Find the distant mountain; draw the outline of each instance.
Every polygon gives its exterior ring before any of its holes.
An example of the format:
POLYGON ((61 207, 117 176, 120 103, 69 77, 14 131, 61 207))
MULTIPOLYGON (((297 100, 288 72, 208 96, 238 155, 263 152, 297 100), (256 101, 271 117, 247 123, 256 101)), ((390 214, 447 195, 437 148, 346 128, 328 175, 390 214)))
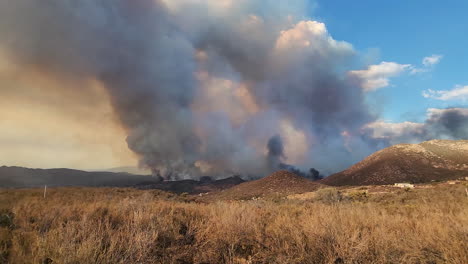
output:
POLYGON ((0 168, 0 188, 29 188, 40 187, 47 185, 51 187, 72 186, 107 187, 134 187, 142 189, 157 189, 177 193, 184 193, 197 194, 223 190, 234 186, 244 182, 240 177, 236 176, 219 180, 213 180, 209 177, 202 177, 201 181, 191 180, 169 181, 162 182, 159 178, 148 176, 144 176, 127 173, 101 172, 91 172, 68 169, 32 169, 20 167, 8 167, 4 166, 0 168))
POLYGON ((91 172, 68 169, 32 169, 20 167, 10 167, 2 166, 0 169, 0 187, 7 188, 39 187, 44 185, 53 186, 132 186, 144 182, 156 182, 157 180, 152 177, 148 176, 135 175, 127 173, 97 172, 91 172))
POLYGON ((291 194, 295 194, 314 191, 318 189, 320 185, 315 182, 288 171, 283 170, 274 173, 264 178, 257 180, 243 183, 218 193, 213 193, 212 199, 236 200, 249 199, 257 197, 266 197, 278 195, 282 196, 291 194))
POLYGON ((392 184, 402 182, 421 183, 454 179, 464 177, 468 177, 468 140, 434 140, 416 144, 400 144, 382 150, 375 153, 344 171, 330 176, 320 181, 320 183, 337 186, 348 185, 369 185, 392 184))

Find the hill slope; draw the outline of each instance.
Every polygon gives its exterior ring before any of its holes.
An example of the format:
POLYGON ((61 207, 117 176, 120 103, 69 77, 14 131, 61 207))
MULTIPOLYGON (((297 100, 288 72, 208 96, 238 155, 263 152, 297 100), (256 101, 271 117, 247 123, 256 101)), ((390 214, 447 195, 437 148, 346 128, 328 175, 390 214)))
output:
POLYGON ((286 171, 278 171, 264 178, 257 180, 243 183, 218 193, 212 193, 217 198, 215 199, 234 200, 250 199, 256 197, 264 197, 278 195, 286 195, 315 191, 319 186, 319 184, 290 172, 286 171))
POLYGON ((400 144, 382 150, 375 153, 344 171, 334 174, 319 182, 320 183, 339 186, 344 185, 367 185, 390 184, 401 182, 421 183, 425 182, 455 179, 468 176, 468 140, 460 140, 456 141, 446 140, 433 140, 417 144, 400 144))
POLYGON ((33 169, 21 167, 10 167, 2 166, 0 169, 0 187, 14 188, 33 187, 40 187, 45 185, 54 186, 131 186, 146 181, 154 181, 153 177, 136 175, 125 173, 99 172, 91 172, 69 169, 33 169))
POLYGON ((168 181, 160 182, 156 178, 149 176, 134 175, 127 173, 99 172, 92 172, 68 169, 34 169, 19 167, 8 167, 4 166, 0 168, 0 188, 24 188, 43 187, 45 184, 51 187, 66 186, 113 187, 136 187, 140 189, 157 189, 177 193, 184 193, 197 194, 223 190, 244 182, 240 177, 236 176, 219 180, 211 180, 207 182, 192 180, 168 181))
POLYGON ((244 182, 244 180, 238 176, 234 176, 232 177, 218 180, 214 180, 207 182, 192 180, 168 181, 156 183, 143 183, 136 186, 137 188, 145 190, 152 189, 157 189, 176 193, 180 194, 183 193, 194 194, 207 193, 212 192, 219 191, 233 187, 244 182))

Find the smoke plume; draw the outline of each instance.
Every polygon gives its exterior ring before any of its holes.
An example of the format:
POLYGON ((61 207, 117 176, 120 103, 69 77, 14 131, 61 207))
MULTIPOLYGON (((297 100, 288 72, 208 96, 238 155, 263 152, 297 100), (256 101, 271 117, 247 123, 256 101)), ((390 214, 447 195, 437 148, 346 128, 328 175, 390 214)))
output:
POLYGON ((283 159, 285 159, 283 142, 281 137, 278 135, 276 135, 269 139, 267 146, 268 150, 268 159, 269 165, 273 170, 277 170, 283 159))
MULTIPOLYGON (((127 132, 128 147, 140 157, 140 165, 166 178, 190 178, 208 174, 219 177, 233 173, 263 177, 275 165, 286 161, 302 168, 316 167, 327 174, 344 168, 380 147, 374 137, 366 136, 361 130, 366 124, 376 121, 364 102, 364 91, 347 76, 356 55, 351 44, 333 39, 323 23, 306 19, 309 1, 280 2, 271 0, 208 1, 170 0, 7 0, 0 2, 0 50, 18 69, 39 71, 61 81, 64 89, 79 89, 81 83, 86 94, 85 83, 90 80, 99 82, 109 95, 114 110, 127 132)), ((455 116, 446 116, 448 123, 428 120, 428 124, 444 133, 453 127, 457 134, 465 132, 455 116)))

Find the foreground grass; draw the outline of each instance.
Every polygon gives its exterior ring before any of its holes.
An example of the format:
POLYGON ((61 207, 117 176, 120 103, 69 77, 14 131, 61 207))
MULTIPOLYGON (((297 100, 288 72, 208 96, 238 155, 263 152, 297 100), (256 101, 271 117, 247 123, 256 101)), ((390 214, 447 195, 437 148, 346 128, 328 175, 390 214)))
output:
POLYGON ((463 185, 452 185, 420 190, 404 191, 369 196, 353 194, 343 198, 335 190, 322 191, 311 200, 286 200, 282 199, 201 203, 192 202, 190 198, 175 196, 155 191, 141 191, 129 189, 90 189, 68 188, 51 190, 47 198, 43 199, 41 190, 0 190, 0 263, 462 263, 468 263, 468 202, 463 185))

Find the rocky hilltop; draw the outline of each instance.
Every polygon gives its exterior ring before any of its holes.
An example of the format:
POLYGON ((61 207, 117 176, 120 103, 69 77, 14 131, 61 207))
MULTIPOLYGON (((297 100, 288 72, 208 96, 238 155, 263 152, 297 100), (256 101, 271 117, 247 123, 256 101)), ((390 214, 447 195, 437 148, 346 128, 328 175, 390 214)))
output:
POLYGON ((332 175, 321 181, 323 184, 339 186, 346 185, 367 185, 390 184, 401 182, 422 183, 426 182, 447 180, 468 177, 468 140, 434 140, 416 144, 400 144, 382 150, 375 153, 344 171, 332 175))

